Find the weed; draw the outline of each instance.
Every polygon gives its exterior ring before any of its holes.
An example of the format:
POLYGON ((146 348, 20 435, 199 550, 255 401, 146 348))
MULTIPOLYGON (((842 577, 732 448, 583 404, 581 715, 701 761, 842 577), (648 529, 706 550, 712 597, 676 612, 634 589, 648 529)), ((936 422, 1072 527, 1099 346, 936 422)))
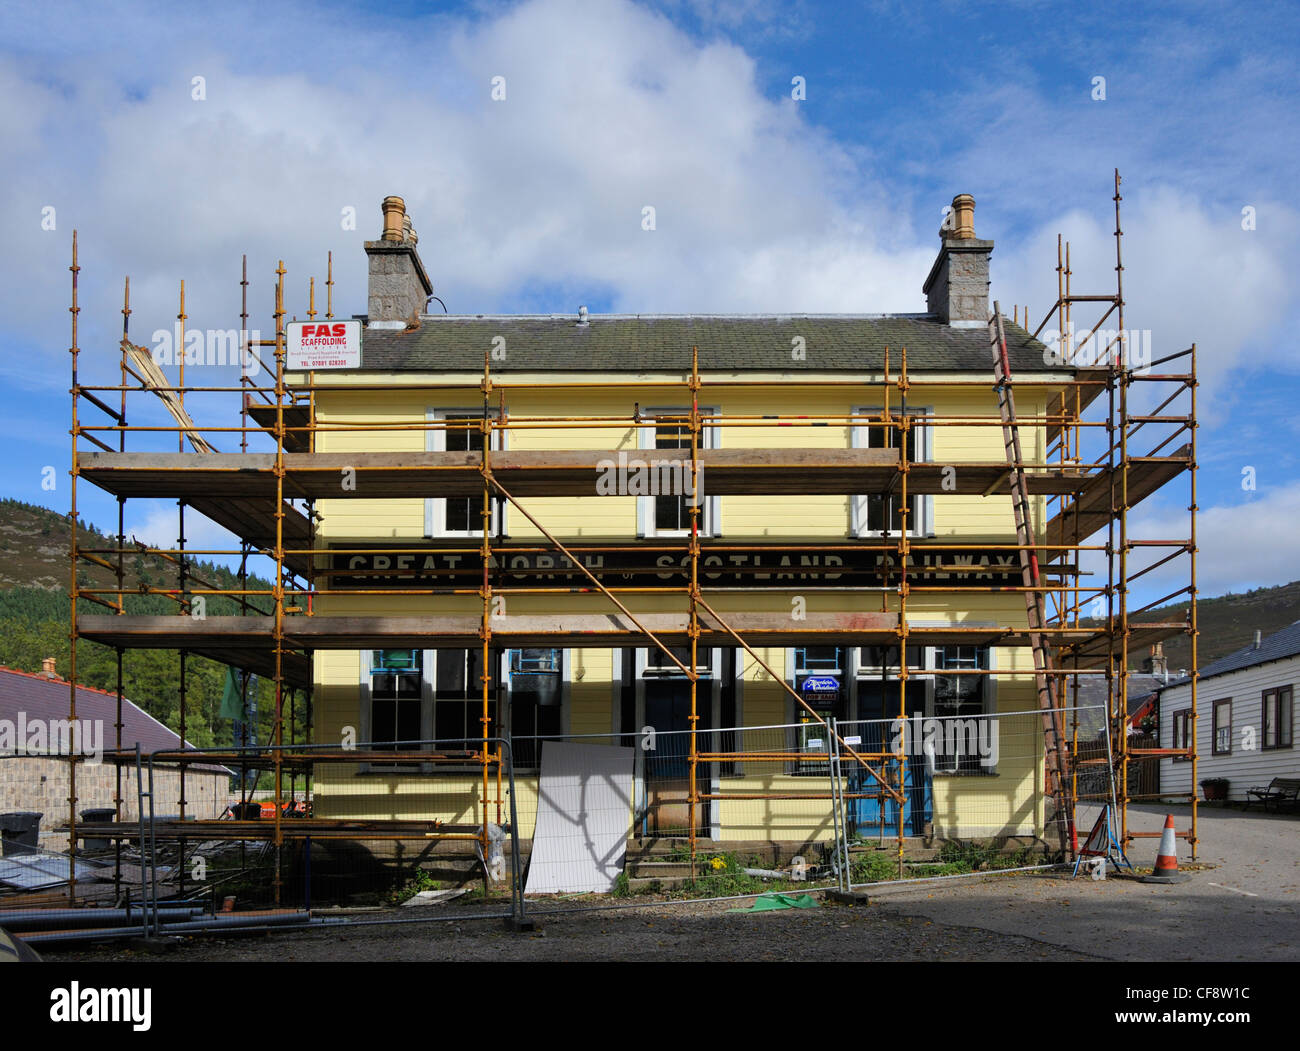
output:
POLYGON ((613 888, 611 892, 612 896, 618 898, 626 898, 631 896, 631 889, 630 880, 626 871, 621 871, 616 878, 613 888))
POLYGON ((417 870, 411 879, 390 891, 386 898, 387 903, 394 906, 400 905, 421 891, 442 889, 442 882, 434 879, 425 870, 417 870))

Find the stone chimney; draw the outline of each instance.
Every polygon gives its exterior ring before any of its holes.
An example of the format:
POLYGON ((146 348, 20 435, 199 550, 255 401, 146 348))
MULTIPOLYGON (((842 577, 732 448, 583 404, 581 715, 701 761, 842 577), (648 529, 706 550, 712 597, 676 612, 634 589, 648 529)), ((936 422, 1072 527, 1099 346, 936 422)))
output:
POLYGON ((368 328, 404 328, 423 312, 433 292, 433 287, 416 249, 418 238, 406 213, 404 199, 389 195, 382 203, 384 222, 381 240, 364 242, 369 265, 368 300, 368 328))
POLYGON ((42 664, 42 674, 46 677, 52 679, 59 679, 56 669, 56 658, 51 656, 43 659, 42 664))
POLYGON ((953 327, 982 327, 987 324, 989 313, 989 257, 993 248, 993 241, 976 239, 973 223, 974 200, 968 193, 956 196, 940 230, 941 248, 922 289, 927 298, 927 311, 953 327))
POLYGON ((1162 642, 1157 642, 1151 646, 1149 658, 1143 662, 1143 672, 1168 680, 1168 670, 1167 659, 1164 653, 1162 642))

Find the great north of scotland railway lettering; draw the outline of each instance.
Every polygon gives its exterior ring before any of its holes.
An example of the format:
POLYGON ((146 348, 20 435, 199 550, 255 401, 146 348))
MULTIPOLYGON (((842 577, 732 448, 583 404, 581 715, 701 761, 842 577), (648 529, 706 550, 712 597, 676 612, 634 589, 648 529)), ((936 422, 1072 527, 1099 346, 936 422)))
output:
MULTIPOLYGON (((841 550, 800 552, 751 550, 755 545, 745 545, 746 550, 706 549, 700 555, 700 577, 714 586, 778 587, 784 585, 817 587, 893 585, 901 578, 898 556, 886 552, 841 550)), ((418 586, 445 587, 477 586, 481 582, 483 562, 477 547, 461 551, 396 552, 381 550, 333 554, 331 577, 334 586, 360 588, 418 586)), ((978 584, 1020 582, 1017 552, 914 550, 905 562, 911 583, 978 584)), ((602 580, 646 585, 679 583, 689 577, 690 558, 686 553, 655 551, 585 551, 573 549, 580 564, 602 580)), ((508 546, 498 546, 489 558, 489 572, 496 581, 590 584, 588 579, 565 554, 530 551, 511 551, 508 546)))

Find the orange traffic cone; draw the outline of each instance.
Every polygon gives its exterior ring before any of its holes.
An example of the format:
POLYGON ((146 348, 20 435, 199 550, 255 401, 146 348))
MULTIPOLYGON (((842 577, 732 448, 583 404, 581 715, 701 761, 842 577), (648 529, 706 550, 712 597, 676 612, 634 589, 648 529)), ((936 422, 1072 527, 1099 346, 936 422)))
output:
POLYGON ((1141 877, 1141 882, 1164 884, 1180 883, 1189 880, 1188 876, 1179 872, 1176 854, 1176 844, 1175 823, 1173 815, 1167 815, 1153 872, 1149 875, 1141 877))

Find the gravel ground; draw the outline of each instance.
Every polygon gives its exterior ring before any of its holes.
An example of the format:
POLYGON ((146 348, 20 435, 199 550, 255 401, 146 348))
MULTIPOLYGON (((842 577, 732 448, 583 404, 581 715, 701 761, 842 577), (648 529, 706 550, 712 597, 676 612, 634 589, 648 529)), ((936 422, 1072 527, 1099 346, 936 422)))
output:
MULTIPOLYGON (((888 905, 847 906, 824 901, 820 907, 745 915, 728 912, 745 901, 648 906, 584 912, 563 905, 564 912, 539 915, 540 931, 531 933, 507 932, 500 920, 447 918, 436 922, 277 933, 226 938, 189 939, 163 957, 169 961, 568 961, 860 961, 1085 960, 1097 958, 1030 938, 926 919, 888 905)), ((159 960, 158 955, 125 947, 107 946, 73 951, 44 950, 47 960, 69 962, 159 960)))
MULTIPOLYGON (((729 912, 747 902, 688 903, 580 912, 580 901, 547 901, 534 907, 561 911, 539 916, 540 932, 511 933, 496 919, 471 919, 482 906, 453 903, 436 910, 439 921, 188 939, 161 958, 180 961, 598 961, 1149 960, 1295 960, 1300 952, 1300 853, 1296 846, 1300 820, 1285 816, 1202 810, 1202 854, 1189 882, 1176 886, 1150 886, 1126 879, 1070 880, 1067 874, 1030 874, 880 888, 865 907, 823 902, 820 908, 743 915, 729 912)), ((123 945, 71 950, 41 949, 54 961, 159 960, 159 956, 123 945)), ((1134 808, 1130 818, 1136 828, 1156 830, 1163 824, 1164 808, 1134 808)), ((1157 845, 1149 839, 1134 846, 1134 864, 1150 866, 1157 845)), ((1189 869, 1186 844, 1179 842, 1180 861, 1189 869)), ((415 910, 391 910, 405 919, 415 910)))

